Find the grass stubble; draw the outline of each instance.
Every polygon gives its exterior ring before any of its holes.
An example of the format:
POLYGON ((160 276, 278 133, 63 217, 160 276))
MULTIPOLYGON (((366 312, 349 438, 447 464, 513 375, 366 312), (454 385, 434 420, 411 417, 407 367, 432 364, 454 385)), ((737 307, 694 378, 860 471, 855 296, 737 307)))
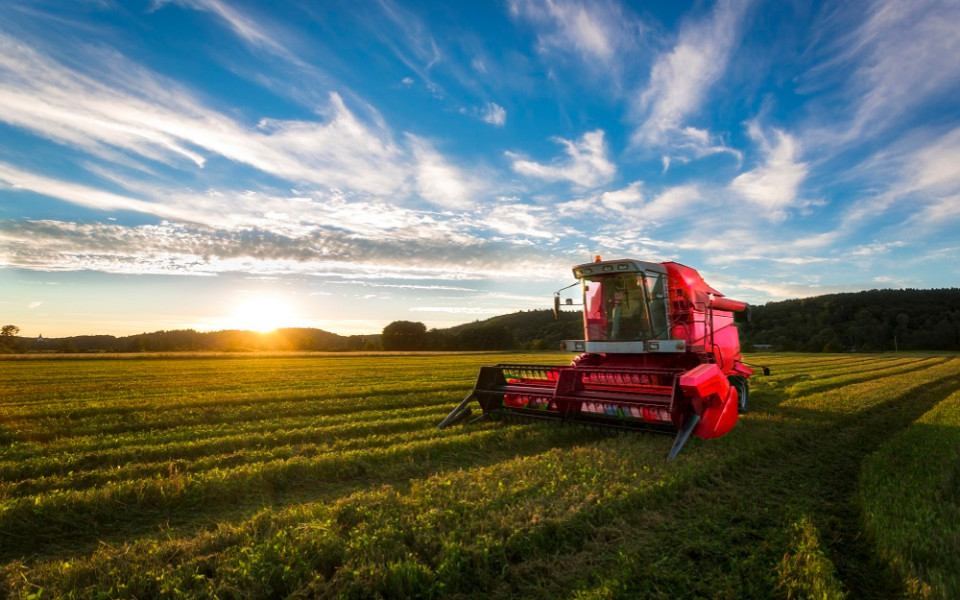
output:
POLYGON ((957 528, 960 360, 947 355, 767 355, 751 357, 774 368, 772 377, 754 379, 751 407, 732 434, 715 441, 694 440, 672 464, 663 461, 671 439, 652 435, 611 436, 578 428, 486 423, 437 431, 432 426, 469 390, 480 364, 532 361, 563 364, 569 355, 294 356, 0 362, 0 595, 22 598, 215 598, 341 597, 350 598, 530 597, 535 598, 951 598, 960 595, 957 528))

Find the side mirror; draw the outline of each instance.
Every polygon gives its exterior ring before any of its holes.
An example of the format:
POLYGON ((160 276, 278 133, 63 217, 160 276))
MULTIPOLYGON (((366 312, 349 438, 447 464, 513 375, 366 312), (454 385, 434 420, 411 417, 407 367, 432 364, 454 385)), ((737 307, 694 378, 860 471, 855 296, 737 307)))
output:
POLYGON ((553 310, 555 319, 559 319, 560 307, 560 298, 559 293, 555 293, 553 298, 554 304, 553 310))

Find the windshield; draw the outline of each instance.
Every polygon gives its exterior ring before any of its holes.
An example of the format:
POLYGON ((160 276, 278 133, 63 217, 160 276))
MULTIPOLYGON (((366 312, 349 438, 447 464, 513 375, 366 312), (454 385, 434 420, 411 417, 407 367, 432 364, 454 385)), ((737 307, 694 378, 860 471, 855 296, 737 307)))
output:
POLYGON ((584 314, 586 339, 590 341, 636 341, 651 339, 650 325, 642 287, 642 274, 633 272, 584 277, 584 314))

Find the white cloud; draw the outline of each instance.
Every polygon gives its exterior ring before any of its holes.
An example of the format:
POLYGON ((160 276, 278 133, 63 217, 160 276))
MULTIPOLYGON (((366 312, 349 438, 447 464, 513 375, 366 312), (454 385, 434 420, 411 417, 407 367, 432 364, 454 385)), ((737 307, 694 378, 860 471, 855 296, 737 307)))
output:
POLYGON ((694 184, 669 187, 645 202, 642 181, 632 183, 625 188, 603 192, 594 196, 559 204, 555 207, 559 215, 570 218, 582 218, 589 213, 600 217, 609 224, 605 227, 621 230, 626 227, 637 230, 648 229, 665 221, 687 219, 691 214, 691 208, 703 198, 700 188, 694 184))
POLYGON ((642 122, 631 138, 635 146, 658 146, 670 143, 675 136, 685 139, 685 143, 704 148, 709 147, 722 148, 721 144, 711 144, 705 132, 686 126, 686 120, 695 115, 702 105, 710 88, 725 73, 730 55, 740 35, 740 23, 747 3, 737 0, 719 0, 709 19, 684 26, 674 47, 657 58, 653 65, 647 86, 638 94, 634 110, 642 122))
POLYGON ((890 252, 892 248, 902 247, 906 245, 903 241, 895 241, 883 243, 878 242, 853 248, 847 251, 847 254, 858 257, 866 257, 881 254, 886 254, 890 252))
POLYGON ((517 173, 550 181, 569 181, 581 187, 595 187, 611 180, 616 172, 616 166, 607 158, 607 150, 603 130, 595 130, 584 134, 578 142, 554 137, 556 142, 562 145, 567 156, 566 160, 557 159, 549 164, 545 164, 523 159, 511 152, 506 155, 513 159, 512 168, 517 173))
POLYGON ((482 121, 497 127, 503 127, 506 121, 506 112, 504 108, 493 102, 488 102, 483 111, 482 121))
POLYGON ((184 221, 202 222, 206 217, 203 213, 111 193, 74 183, 46 177, 21 170, 11 165, 0 163, 0 182, 4 182, 15 190, 28 191, 48 196, 93 209, 107 211, 131 211, 184 221))
POLYGON ((793 281, 777 282, 754 280, 737 280, 737 286, 742 289, 758 292, 765 296, 764 301, 774 301, 810 297, 822 295, 862 291, 876 287, 865 280, 862 284, 824 284, 809 282, 801 282, 793 281))
POLYGON ((641 220, 661 221, 672 219, 682 219, 687 218, 692 214, 690 209, 697 202, 702 199, 702 193, 697 185, 684 185, 670 188, 660 194, 640 209, 637 216, 641 220))
POLYGON ((368 287, 392 289, 431 291, 474 292, 478 289, 455 286, 436 285, 398 284, 394 284, 366 281, 358 281, 344 280, 344 281, 333 282, 338 285, 353 285, 363 287, 368 287))
POLYGON ((960 126, 938 137, 930 130, 919 130, 907 135, 875 155, 861 167, 872 177, 884 179, 874 185, 885 187, 883 191, 854 203, 843 216, 843 226, 850 230, 858 228, 897 207, 906 207, 909 211, 908 224, 920 226, 915 235, 923 236, 930 231, 951 224, 960 214, 960 126))
POLYGON ((399 235, 364 236, 341 231, 334 226, 318 227, 301 236, 288 236, 257 229, 227 229, 167 222, 130 227, 100 223, 70 223, 59 221, 0 221, 0 261, 8 266, 41 271, 99 271, 108 273, 210 275, 241 272, 254 276, 297 275, 348 279, 425 281, 430 279, 454 281, 473 279, 552 279, 552 274, 566 266, 558 258, 535 248, 506 241, 494 242, 478 236, 435 234, 426 227, 399 235))
POLYGON ((288 51, 274 38, 278 36, 268 34, 263 25, 262 18, 253 18, 221 0, 158 0, 154 5, 155 10, 166 4, 176 4, 188 8, 211 13, 223 20, 237 35, 252 45, 263 47, 277 53, 290 57, 288 51))
POLYGON ((643 201, 642 182, 637 181, 622 189, 604 192, 599 195, 599 201, 605 208, 620 213, 627 213, 634 209, 643 201))
POLYGON ((515 309, 509 308, 492 308, 474 307, 430 306, 419 306, 408 309, 412 312, 432 312, 462 314, 491 315, 499 315, 509 313, 515 309))
POLYGON ((377 118, 371 123, 360 120, 336 93, 331 93, 320 120, 281 120, 264 118, 253 128, 202 105, 189 91, 114 54, 97 56, 97 77, 73 70, 0 33, 0 120, 57 142, 90 152, 112 163, 140 161, 144 170, 152 160, 180 170, 206 166, 211 157, 219 156, 301 185, 306 183, 396 199, 418 192, 427 200, 443 207, 466 207, 471 192, 461 174, 423 140, 409 135, 406 146, 395 141, 390 130, 377 118))
POLYGON ((442 97, 445 93, 432 79, 431 70, 443 60, 443 54, 426 24, 413 12, 391 0, 380 0, 376 3, 380 11, 373 17, 373 10, 367 23, 383 44, 390 48, 394 55, 419 77, 435 96, 442 97), (380 15, 385 16, 386 20, 379 19, 380 15))
POLYGON ((905 155, 902 160, 902 182, 899 187, 898 193, 922 193, 930 195, 952 195, 960 190, 960 126, 932 141, 926 140, 921 141, 923 145, 905 155))
POLYGON ((857 98, 855 115, 845 136, 849 141, 872 136, 905 119, 911 118, 919 106, 938 98, 951 99, 950 92, 955 95, 960 77, 960 37, 956 25, 960 20, 960 4, 951 0, 921 0, 906 2, 895 0, 876 0, 867 6, 865 15, 858 14, 859 25, 837 42, 842 64, 848 59, 856 65, 852 76, 848 75, 849 93, 857 98))
POLYGON ((630 39, 624 32, 625 17, 619 7, 611 3, 597 2, 575 2, 567 0, 510 0, 510 11, 512 15, 528 19, 541 28, 538 37, 541 51, 576 51, 584 61, 597 61, 608 62, 614 59, 618 45, 630 39))
POLYGON ((527 205, 516 203, 498 204, 484 211, 483 222, 490 229, 505 235, 524 237, 534 237, 543 239, 556 240, 558 232, 556 226, 551 217, 551 209, 543 207, 527 205))
POLYGON ((787 133, 776 129, 772 131, 772 141, 762 131, 755 121, 749 124, 749 135, 758 145, 765 156, 764 164, 737 176, 730 185, 730 189, 742 198, 764 210, 763 216, 770 220, 777 221, 785 219, 787 209, 796 204, 799 187, 807 175, 808 168, 806 163, 799 162, 800 149, 797 141, 787 133))
POLYGON ((427 141, 408 134, 416 160, 416 188, 419 195, 438 206, 453 209, 463 209, 468 208, 472 205, 471 196, 471 184, 460 170, 448 163, 427 141))
POLYGON ((952 223, 960 219, 960 194, 956 195, 943 197, 938 199, 926 206, 918 216, 918 219, 929 225, 942 226, 947 223, 952 223))

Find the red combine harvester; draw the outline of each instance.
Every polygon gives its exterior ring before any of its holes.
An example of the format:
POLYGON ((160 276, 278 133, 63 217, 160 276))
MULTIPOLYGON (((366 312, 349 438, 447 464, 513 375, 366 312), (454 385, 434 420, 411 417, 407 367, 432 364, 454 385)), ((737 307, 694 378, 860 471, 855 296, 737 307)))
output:
MULTIPOLYGON (((701 438, 717 438, 731 431, 740 413, 746 410, 749 390, 748 380, 754 371, 742 361, 733 313, 747 308, 745 303, 726 298, 707 284, 696 270, 674 262, 652 263, 629 259, 602 261, 599 256, 595 262, 574 266, 573 273, 583 287, 584 340, 565 340, 561 348, 580 353, 570 366, 551 366, 512 364, 482 367, 473 391, 437 426, 443 428, 470 416, 469 402, 475 398, 483 409, 483 417, 554 420, 619 429, 677 432, 668 459, 676 457, 691 434, 701 438)), ((560 310, 559 292, 554 297, 555 312, 560 310)))

